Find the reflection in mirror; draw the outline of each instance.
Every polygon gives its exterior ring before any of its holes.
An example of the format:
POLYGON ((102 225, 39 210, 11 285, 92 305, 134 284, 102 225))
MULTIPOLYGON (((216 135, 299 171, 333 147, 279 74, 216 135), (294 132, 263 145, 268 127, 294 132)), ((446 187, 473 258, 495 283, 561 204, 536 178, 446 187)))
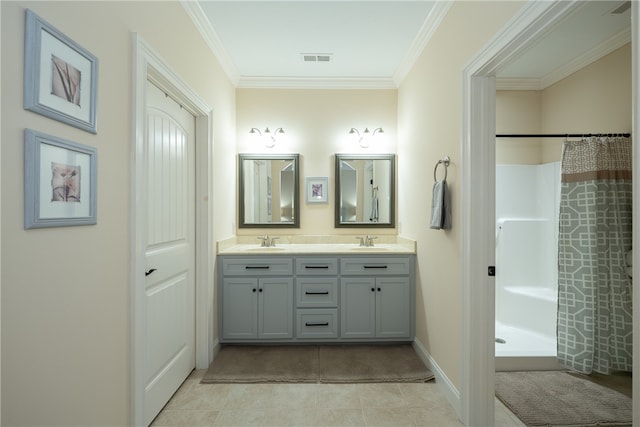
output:
POLYGON ((279 227, 299 228, 299 177, 298 154, 265 155, 239 154, 239 185, 238 189, 239 197, 239 228, 254 228, 267 228, 279 227))
POLYGON ((335 154, 335 163, 336 206, 335 211, 335 227, 366 227, 391 228, 395 226, 395 154, 367 155, 357 155, 335 154))

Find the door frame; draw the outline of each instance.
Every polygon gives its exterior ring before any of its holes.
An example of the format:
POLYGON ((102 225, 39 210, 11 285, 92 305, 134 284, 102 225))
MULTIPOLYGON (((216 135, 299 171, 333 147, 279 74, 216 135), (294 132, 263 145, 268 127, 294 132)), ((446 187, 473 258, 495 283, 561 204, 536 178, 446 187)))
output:
MULTIPOLYGON (((462 231, 461 250, 462 344, 460 411, 461 419, 465 425, 478 426, 494 425, 495 337, 495 279, 487 275, 487 267, 495 264, 495 75, 497 70, 514 59, 535 41, 579 6, 581 2, 574 0, 565 2, 528 2, 492 41, 474 56, 463 70, 463 112, 461 145, 461 223, 462 231)), ((633 132, 637 133, 640 120, 639 70, 639 47, 634 42, 632 63, 633 71, 633 132)), ((640 15, 638 3, 632 1, 632 40, 638 40, 640 15)), ((640 223, 640 198, 635 196, 640 180, 639 174, 634 174, 633 221, 640 223)), ((640 310, 634 310, 634 342, 640 342, 640 310)), ((640 156, 634 143, 633 154, 633 168, 640 171, 640 156)), ((633 423, 640 425, 640 404, 634 402, 633 423)), ((634 284, 634 306, 640 307, 640 285, 634 284)), ((634 246, 640 242, 640 226, 633 230, 634 246)), ((634 395, 640 392, 640 378, 634 380, 634 395)), ((634 364, 640 364, 640 352, 634 350, 634 364)), ((633 275, 640 272, 636 264, 633 275)))
POLYGON ((145 193, 146 169, 145 144, 146 132, 146 80, 153 82, 195 117, 195 147, 196 151, 195 190, 195 359, 196 369, 205 369, 210 363, 213 352, 213 258, 213 174, 213 143, 212 132, 213 110, 166 63, 137 33, 132 33, 133 71, 133 106, 134 110, 131 161, 131 198, 130 231, 131 235, 130 292, 131 306, 130 310, 131 385, 131 425, 144 426, 144 395, 145 391, 144 364, 145 359, 146 313, 144 283, 146 227, 146 202, 145 193))

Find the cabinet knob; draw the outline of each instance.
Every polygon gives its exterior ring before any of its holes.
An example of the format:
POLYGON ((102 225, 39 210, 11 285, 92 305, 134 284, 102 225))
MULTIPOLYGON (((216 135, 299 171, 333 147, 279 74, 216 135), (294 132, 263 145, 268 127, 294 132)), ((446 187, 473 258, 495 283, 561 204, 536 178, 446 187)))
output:
POLYGON ((375 292, 375 288, 371 288, 371 291, 374 292, 375 292))
POLYGON ((261 288, 260 287, 259 292, 263 292, 263 289, 261 288))
POLYGON ((378 287, 377 290, 379 293, 381 290, 381 288, 378 287))
POLYGON ((253 287, 252 292, 256 292, 256 289, 254 288, 253 287))

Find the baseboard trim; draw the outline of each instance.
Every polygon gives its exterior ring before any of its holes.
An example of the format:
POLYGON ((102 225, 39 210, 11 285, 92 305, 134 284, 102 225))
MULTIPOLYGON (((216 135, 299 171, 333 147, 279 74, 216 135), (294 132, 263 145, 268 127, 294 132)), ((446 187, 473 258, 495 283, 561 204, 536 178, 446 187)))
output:
POLYGON ((436 384, 438 385, 439 389, 444 395, 453 408, 458 418, 461 419, 461 410, 460 393, 447 376, 432 357, 425 349, 421 342, 417 339, 415 339, 412 344, 413 347, 418 355, 425 364, 432 372, 436 379, 436 384))

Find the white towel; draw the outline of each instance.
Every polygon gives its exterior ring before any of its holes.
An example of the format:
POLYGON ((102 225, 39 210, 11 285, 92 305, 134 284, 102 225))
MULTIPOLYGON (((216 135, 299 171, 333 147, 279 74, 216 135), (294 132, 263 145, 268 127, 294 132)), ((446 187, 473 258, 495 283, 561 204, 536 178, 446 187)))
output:
POLYGON ((451 199, 449 191, 447 187, 446 181, 436 181, 433 186, 431 217, 430 229, 451 229, 451 199))

